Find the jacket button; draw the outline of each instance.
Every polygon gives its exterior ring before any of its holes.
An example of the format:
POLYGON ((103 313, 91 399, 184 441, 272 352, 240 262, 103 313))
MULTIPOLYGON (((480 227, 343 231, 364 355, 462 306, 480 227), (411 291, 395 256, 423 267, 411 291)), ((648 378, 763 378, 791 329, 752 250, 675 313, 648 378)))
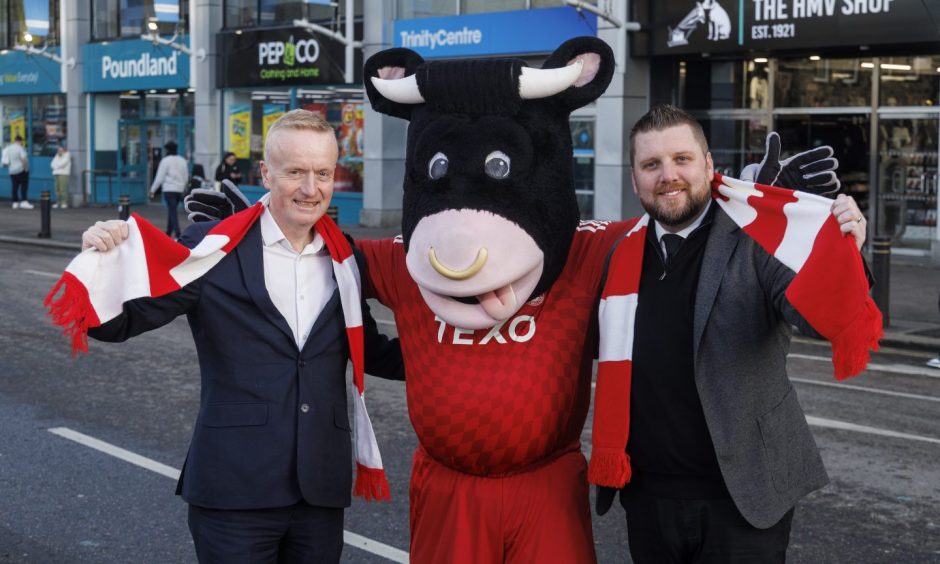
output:
POLYGON ((300 409, 302 413, 307 413, 309 410, 310 409, 308 404, 304 403, 305 404, 301 404, 300 409))
POLYGON ((298 362, 298 366, 301 368, 305 367, 306 365, 306 361, 302 360, 299 360, 298 362))

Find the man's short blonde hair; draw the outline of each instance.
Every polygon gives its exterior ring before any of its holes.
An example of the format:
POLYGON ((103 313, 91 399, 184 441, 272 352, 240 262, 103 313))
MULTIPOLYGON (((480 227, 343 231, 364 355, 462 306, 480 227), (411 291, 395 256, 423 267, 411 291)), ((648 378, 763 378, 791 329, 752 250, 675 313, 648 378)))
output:
POLYGON ((264 151, 266 160, 268 153, 268 149, 267 145, 270 141, 272 134, 281 129, 292 129, 307 130, 324 133, 329 133, 335 135, 335 131, 332 125, 327 122, 320 114, 303 109, 294 109, 280 116, 271 126, 268 130, 264 151))

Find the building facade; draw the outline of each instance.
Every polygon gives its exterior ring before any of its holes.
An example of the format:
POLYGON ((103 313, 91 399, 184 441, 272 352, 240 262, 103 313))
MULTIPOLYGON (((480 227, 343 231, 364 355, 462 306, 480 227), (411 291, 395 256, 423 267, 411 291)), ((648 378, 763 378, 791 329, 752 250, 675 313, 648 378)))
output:
MULTIPOLYGON (((937 190, 940 109, 940 5, 902 0, 803 0, 705 1, 603 0, 593 3, 602 16, 551 0, 11 0, 0 0, 0 117, 3 145, 23 132, 32 158, 31 195, 52 187, 47 165, 58 144, 66 143, 73 155, 72 202, 113 202, 122 193, 141 203, 167 140, 174 140, 190 163, 201 163, 210 177, 226 151, 234 152, 243 175, 242 188, 253 199, 263 194, 258 170, 268 125, 284 111, 303 107, 320 113, 336 127, 341 155, 334 199, 341 223, 389 226, 399 224, 407 123, 372 112, 362 92, 362 60, 381 49, 406 46, 426 58, 519 56, 535 67, 567 37, 597 34, 613 48, 617 65, 611 86, 596 103, 578 110, 571 118, 576 187, 582 216, 604 219, 631 217, 642 211, 632 191, 628 134, 633 123, 655 103, 669 102, 689 110, 704 123, 718 170, 734 174, 761 157, 767 131, 780 131, 785 150, 830 143, 836 150, 843 184, 865 209, 873 235, 891 237, 898 252, 940 255, 937 190)), ((0 197, 9 196, 9 178, 0 176, 0 197)))

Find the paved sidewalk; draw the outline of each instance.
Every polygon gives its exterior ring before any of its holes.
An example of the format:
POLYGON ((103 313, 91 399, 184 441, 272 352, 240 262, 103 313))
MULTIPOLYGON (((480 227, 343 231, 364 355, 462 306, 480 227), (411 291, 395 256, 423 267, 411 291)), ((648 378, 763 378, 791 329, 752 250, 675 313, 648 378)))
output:
MULTIPOLYGON (((882 345, 921 350, 936 354, 940 353, 940 313, 937 302, 940 291, 940 266, 928 257, 899 256, 895 254, 892 258, 890 278, 889 325, 882 345)), ((40 215, 38 202, 33 210, 12 209, 9 201, 0 200, 0 242, 21 244, 25 250, 29 244, 79 251, 81 232, 96 221, 118 218, 117 207, 87 206, 63 210, 51 209, 51 239, 41 239, 36 236, 40 230, 40 215)), ((133 205, 132 210, 161 228, 166 225, 166 212, 163 204, 133 205)), ((379 238, 393 236, 401 232, 396 228, 370 228, 344 224, 343 229, 357 238, 379 238)), ((184 214, 180 213, 181 226, 189 223, 184 214)))

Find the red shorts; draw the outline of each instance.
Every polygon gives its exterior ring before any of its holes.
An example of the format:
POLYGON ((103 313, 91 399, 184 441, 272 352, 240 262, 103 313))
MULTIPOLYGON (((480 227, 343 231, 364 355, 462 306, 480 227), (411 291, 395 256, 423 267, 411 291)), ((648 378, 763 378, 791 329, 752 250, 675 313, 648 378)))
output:
POLYGON ((419 446, 415 453, 410 488, 410 511, 411 533, 410 561, 415 564, 500 563, 561 562, 576 564, 596 562, 592 532, 585 458, 579 450, 566 453, 546 465, 533 470, 501 478, 478 477, 454 471, 436 462, 419 446))

